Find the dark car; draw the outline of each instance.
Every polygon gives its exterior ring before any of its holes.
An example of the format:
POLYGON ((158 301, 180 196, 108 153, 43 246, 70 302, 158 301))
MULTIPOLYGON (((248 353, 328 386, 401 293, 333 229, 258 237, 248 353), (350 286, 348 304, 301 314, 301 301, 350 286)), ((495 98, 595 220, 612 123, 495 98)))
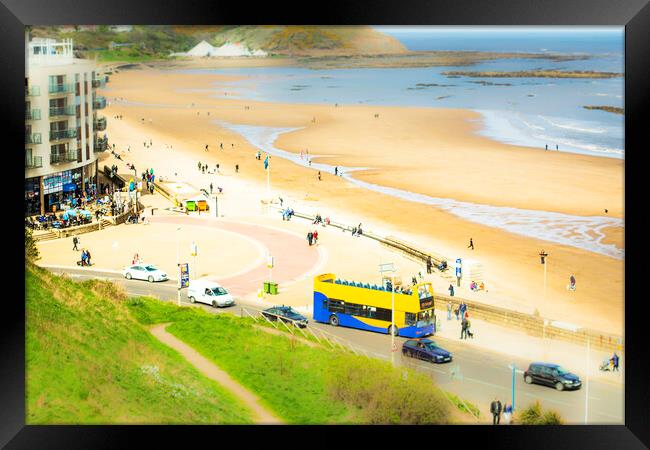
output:
POLYGON ((297 312, 289 306, 274 306, 263 311, 262 315, 266 317, 270 320, 274 321, 279 319, 286 323, 292 323, 297 326, 302 328, 307 327, 308 319, 297 312))
POLYGON ((523 373, 524 381, 528 384, 536 383, 554 387, 560 391, 565 390, 580 389, 581 385, 581 381, 578 376, 567 371, 557 364, 541 363, 531 363, 528 369, 523 373))
POLYGON ((451 353, 438 346, 435 342, 430 339, 411 339, 406 341, 405 341, 402 347, 402 355, 437 363, 451 362, 452 358, 451 353))

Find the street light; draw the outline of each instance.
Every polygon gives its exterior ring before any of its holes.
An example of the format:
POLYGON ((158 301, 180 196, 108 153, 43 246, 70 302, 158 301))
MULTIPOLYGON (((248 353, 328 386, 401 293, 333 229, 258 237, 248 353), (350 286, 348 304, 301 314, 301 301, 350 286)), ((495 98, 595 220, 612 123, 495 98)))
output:
POLYGON ((546 292, 547 276, 547 272, 546 265, 547 267, 546 258, 548 257, 548 253, 546 253, 543 248, 539 254, 541 262, 541 263, 544 267, 544 291, 543 289, 544 302, 546 299, 546 292))
POLYGON ((393 263, 379 264, 379 269, 380 275, 387 272, 391 273, 391 298, 392 302, 391 311, 391 326, 390 330, 391 338, 391 362, 393 366, 395 363, 394 359, 395 349, 395 324, 394 320, 395 306, 395 299, 394 295, 395 291, 395 280, 394 282, 396 268, 395 268, 393 263))
POLYGON ((585 414, 584 421, 586 425, 588 422, 588 410, 589 388, 589 383, 590 361, 590 340, 588 335, 587 337, 587 365, 586 369, 585 392, 585 414))
POLYGON ((178 232, 182 229, 181 227, 177 227, 176 231, 177 237, 177 274, 178 278, 177 289, 177 298, 178 306, 181 306, 181 284, 180 261, 180 235, 178 232))

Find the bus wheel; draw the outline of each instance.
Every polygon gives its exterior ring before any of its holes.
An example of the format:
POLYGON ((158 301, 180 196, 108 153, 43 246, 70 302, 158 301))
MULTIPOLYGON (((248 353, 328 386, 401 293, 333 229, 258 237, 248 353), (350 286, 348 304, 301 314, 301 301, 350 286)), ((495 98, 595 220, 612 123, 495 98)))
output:
POLYGON ((395 336, 397 336, 399 335, 399 331, 398 327, 397 327, 392 325, 388 327, 388 334, 390 335, 392 330, 392 334, 395 336))
POLYGON ((334 326, 338 326, 339 324, 339 320, 337 316, 333 315, 331 315, 329 319, 329 321, 330 325, 334 326))

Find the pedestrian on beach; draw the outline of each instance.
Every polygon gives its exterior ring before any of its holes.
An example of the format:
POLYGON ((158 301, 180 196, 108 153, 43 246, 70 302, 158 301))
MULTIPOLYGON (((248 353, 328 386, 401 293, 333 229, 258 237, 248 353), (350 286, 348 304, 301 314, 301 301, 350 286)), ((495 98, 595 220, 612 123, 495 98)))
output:
POLYGON ((236 173, 239 173, 239 165, 237 164, 236 163, 235 168, 236 173))
POLYGON ((450 296, 453 297, 454 295, 454 288, 453 284, 450 284, 448 289, 449 291, 450 296))
POLYGON ((220 149, 223 150, 223 144, 221 141, 220 145, 220 149))
POLYGON ((490 410, 493 416, 493 425, 496 425, 500 423, 500 415, 502 411, 502 405, 500 401, 495 397, 494 401, 491 403, 490 410))
POLYGON ((205 151, 208 152, 209 151, 208 148, 208 144, 206 144, 205 147, 205 151))
POLYGON ((199 160, 198 165, 198 170, 201 170, 201 163, 199 160))
POLYGON ((338 168, 339 167, 335 166, 335 176, 338 176, 338 168))
POLYGON ((74 236, 73 239, 73 249, 74 251, 78 251, 77 244, 78 246, 79 240, 77 236, 74 236))
POLYGON ((468 248, 471 248, 473 251, 474 249, 473 239, 471 237, 469 243, 468 248))
POLYGON ((231 149, 234 149, 234 143, 231 143, 231 149))
POLYGON ((506 425, 510 425, 511 421, 512 413, 512 405, 509 403, 505 403, 503 411, 504 421, 506 425))
POLYGON ((576 280, 574 275, 572 274, 570 277, 570 283, 567 287, 568 290, 575 291, 576 289, 576 280))
POLYGON ((452 303, 449 301, 448 300, 447 307, 447 319, 448 321, 451 320, 452 307, 452 303))
POLYGON ((322 172, 318 171, 318 180, 321 181, 321 173, 322 172))
POLYGON ((216 170, 218 174, 219 172, 220 165, 218 164, 216 164, 216 170))
POLYGON ((283 199, 280 195, 279 200, 281 208, 283 205, 283 199))
POLYGON ((556 151, 559 151, 559 147, 556 143, 556 151))

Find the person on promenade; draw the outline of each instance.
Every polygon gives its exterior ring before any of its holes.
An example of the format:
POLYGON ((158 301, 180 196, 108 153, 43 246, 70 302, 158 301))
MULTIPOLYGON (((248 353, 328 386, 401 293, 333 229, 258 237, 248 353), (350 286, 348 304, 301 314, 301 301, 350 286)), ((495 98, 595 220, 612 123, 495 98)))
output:
POLYGON ((505 403, 503 411, 504 420, 506 425, 510 425, 511 421, 512 413, 512 405, 509 403, 505 403))
POLYGON ((311 231, 309 233, 308 231, 307 238, 309 246, 311 246, 312 245, 313 235, 311 231))
POLYGON ((457 321, 459 320, 459 313, 460 311, 458 306, 454 311, 455 316, 457 321))
POLYGON ((77 236, 74 236, 73 239, 73 251, 78 251, 77 245, 79 242, 79 240, 77 236))
POLYGON ((90 266, 92 265, 91 260, 91 255, 88 249, 85 250, 86 259, 86 263, 89 267, 90 266))
POLYGON ((413 276, 411 282, 412 280, 412 284, 414 287, 417 283, 417 277, 415 276, 413 276))
POLYGON ((448 301, 447 306, 447 319, 448 321, 451 320, 452 305, 450 301, 448 301))
POLYGON ((460 339, 466 339, 467 337, 467 321, 464 316, 461 322, 461 334, 460 339))
POLYGON ((610 360, 612 364, 612 371, 619 371, 619 357, 615 352, 610 360))
POLYGON ((448 289, 449 291, 450 296, 453 297, 454 295, 454 288, 453 284, 450 284, 448 289))
POLYGON ((213 184, 211 181, 209 188, 210 186, 210 194, 214 193, 213 192, 213 184))
POLYGON ((85 249, 82 249, 81 258, 81 265, 82 267, 86 265, 86 254, 85 249))
POLYGON ((426 265, 427 269, 427 273, 430 274, 432 273, 432 260, 430 256, 428 256, 427 259, 426 265))
POLYGON ((474 249, 473 239, 471 237, 469 243, 468 248, 471 248, 473 251, 474 249))
POLYGON ((468 316, 468 313, 465 313, 465 317, 464 319, 466 323, 466 338, 468 337, 472 339, 473 339, 473 334, 471 331, 471 322, 468 316))
POLYGON ((494 401, 491 403, 490 410, 493 416, 493 425, 496 425, 500 423, 500 415, 502 411, 502 405, 500 401, 495 397, 494 401))
POLYGON ((202 165, 200 161, 198 163, 198 167, 197 165, 199 172, 201 169, 202 165))
POLYGON ((216 171, 218 175, 219 173, 220 163, 219 165, 217 162, 216 167, 216 171))
POLYGON ((314 231, 312 234, 314 244, 317 244, 318 238, 318 232, 319 231, 315 230, 314 231))

